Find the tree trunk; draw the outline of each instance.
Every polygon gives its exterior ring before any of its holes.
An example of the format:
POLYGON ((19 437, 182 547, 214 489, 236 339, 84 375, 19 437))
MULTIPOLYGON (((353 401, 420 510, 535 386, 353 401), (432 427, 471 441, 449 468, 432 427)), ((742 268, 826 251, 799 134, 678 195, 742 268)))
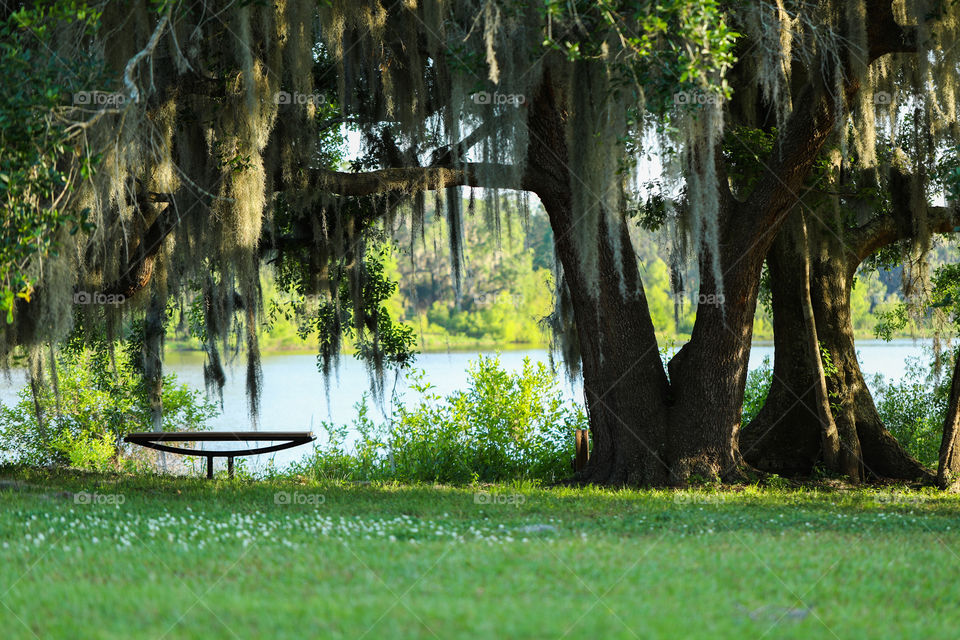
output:
POLYGON ((537 193, 548 214, 554 234, 556 255, 562 266, 574 314, 593 448, 587 467, 581 475, 585 481, 601 484, 664 485, 669 480, 666 438, 668 386, 625 218, 618 216, 616 233, 609 233, 604 213, 600 215, 595 237, 598 244, 598 274, 593 282, 582 267, 573 213, 563 117, 554 87, 547 78, 532 106, 528 166, 538 176, 537 193))
MULTIPOLYGON (((725 272, 723 293, 714 284, 710 269, 701 267, 701 299, 724 300, 718 304, 700 304, 691 338, 669 362, 672 404, 670 410, 670 439, 674 482, 681 483, 692 477, 733 481, 743 479, 743 462, 739 447, 740 414, 745 386, 760 272, 760 259, 747 253, 736 269, 729 269, 733 260, 727 244, 722 251, 721 264, 725 272)), ((701 265, 709 265, 709 259, 701 258, 701 265)))
MULTIPOLYGON (((716 294, 724 303, 699 307, 692 337, 669 363, 669 380, 664 370, 625 219, 618 219, 618 234, 607 234, 603 216, 596 237, 599 244, 600 266, 597 282, 588 282, 579 265, 579 254, 572 238, 570 208, 562 189, 539 194, 554 227, 557 254, 562 264, 573 307, 580 350, 585 392, 594 449, 582 479, 594 483, 611 484, 678 485, 692 478, 733 480, 742 478, 743 462, 738 449, 739 418, 745 384, 762 256, 762 252, 743 252, 737 244, 721 239, 721 263, 726 274, 722 296, 713 282, 709 267, 703 269, 701 292, 716 294)), ((708 256, 700 264, 710 265, 708 256)))
POLYGON ((937 475, 937 485, 944 489, 956 490, 960 477, 960 451, 957 446, 960 442, 960 355, 955 360, 950 393, 939 456, 937 475))
POLYGON ((817 463, 857 481, 868 476, 913 480, 930 478, 929 472, 905 451, 883 425, 861 371, 856 355, 850 304, 851 289, 861 255, 848 249, 851 239, 840 239, 834 230, 819 223, 810 226, 810 245, 805 250, 789 227, 782 230, 767 257, 772 293, 775 345, 774 375, 765 404, 754 421, 744 428, 742 443, 745 459, 759 469, 786 474, 809 474, 817 463), (830 356, 831 365, 824 375, 840 445, 839 455, 831 462, 832 457, 824 454, 820 436, 817 390, 824 367, 819 355, 807 347, 811 331, 804 329, 803 308, 807 285, 815 319, 815 335, 821 349, 830 356), (811 267, 808 284, 802 271, 795 268, 796 256, 804 252, 811 267))
MULTIPOLYGON (((842 261, 840 257, 844 255, 842 247, 831 247, 822 252, 816 262, 811 288, 817 324, 821 329, 821 343, 825 351, 830 353, 834 371, 828 378, 829 391, 841 403, 841 410, 836 417, 843 447, 848 455, 859 460, 862 466, 861 477, 890 478, 907 480, 930 479, 930 472, 906 452, 884 426, 865 381, 857 359, 850 306, 851 291, 859 260, 842 261)), ((831 231, 823 230, 824 246, 838 240, 831 231)), ((842 465, 838 472, 849 473, 842 465)))
POLYGON ((669 380, 662 362, 624 215, 599 215, 597 232, 584 240, 573 215, 565 121, 567 114, 562 86, 556 88, 546 72, 530 106, 527 169, 529 180, 550 217, 557 255, 569 293, 581 358, 586 403, 594 445, 593 455, 580 479, 593 483, 646 485, 683 484, 691 478, 742 480, 744 463, 738 447, 740 418, 762 263, 778 227, 795 207, 796 193, 833 126, 833 102, 821 88, 810 86, 798 99, 798 106, 781 133, 781 147, 771 155, 768 171, 745 202, 735 200, 724 177, 718 175, 719 235, 716 248, 723 277, 722 289, 714 280, 708 248, 700 257, 702 299, 716 300, 717 304, 699 306, 691 338, 668 364, 669 380), (593 253, 584 242, 595 242, 599 276, 591 277, 580 258, 593 253))
POLYGON ((783 475, 809 474, 820 457, 821 440, 817 424, 817 367, 811 363, 812 355, 808 342, 809 330, 804 321, 804 291, 810 291, 803 272, 795 268, 798 254, 787 227, 777 237, 767 257, 774 331, 774 361, 772 382, 765 403, 753 421, 744 427, 741 436, 741 450, 746 461, 758 469, 783 475))
MULTIPOLYGON (((800 275, 801 285, 801 303, 803 314, 804 335, 806 339, 806 356, 814 366, 816 409, 820 437, 822 457, 828 468, 839 469, 853 479, 860 479, 860 471, 857 456, 847 448, 841 446, 841 436, 837 423, 833 418, 825 372, 822 360, 810 287, 811 269, 809 254, 810 245, 805 217, 801 214, 797 219, 802 237, 800 245, 803 269, 800 275)), ((850 440, 850 434, 846 433, 847 439, 850 440)))
MULTIPOLYGON (((718 240, 700 256, 701 294, 720 303, 699 306, 691 338, 664 369, 623 213, 598 216, 598 228, 589 230, 587 239, 577 227, 572 208, 571 183, 579 178, 570 174, 566 130, 569 104, 562 81, 554 85, 547 69, 528 107, 529 143, 524 183, 538 195, 549 217, 575 323, 594 450, 581 480, 607 484, 681 484, 696 476, 729 480, 742 478, 745 465, 739 449, 740 417, 762 264, 780 226, 796 208, 800 190, 829 135, 835 130, 837 99, 835 86, 826 86, 817 74, 798 86, 793 98, 794 110, 778 131, 774 148, 763 164, 765 172, 743 202, 732 196, 721 154, 717 153, 718 240), (581 263, 581 256, 599 254, 598 276, 593 278, 581 263), (723 283, 714 282, 711 251, 716 251, 723 283)), ((876 15, 882 23, 872 30, 868 63, 888 52, 909 50, 910 41, 888 11, 881 8, 876 15)), ((868 438, 870 451, 882 459, 888 452, 889 442, 879 437, 868 438)), ((842 84, 848 102, 859 89, 860 80, 851 73, 842 84)), ((825 67, 847 63, 844 52, 832 51, 820 63, 825 67)), ((814 429, 811 459, 820 452, 820 429, 814 429)), ((816 313, 818 290, 809 295, 816 313)))
MULTIPOLYGON (((162 360, 163 342, 165 331, 164 323, 165 315, 165 296, 161 297, 157 292, 153 290, 144 320, 142 355, 143 379, 145 385, 150 406, 151 430, 156 431, 162 431, 162 400, 163 378, 162 360)), ((167 462, 165 453, 160 451, 160 467, 162 471, 167 472, 167 462)))

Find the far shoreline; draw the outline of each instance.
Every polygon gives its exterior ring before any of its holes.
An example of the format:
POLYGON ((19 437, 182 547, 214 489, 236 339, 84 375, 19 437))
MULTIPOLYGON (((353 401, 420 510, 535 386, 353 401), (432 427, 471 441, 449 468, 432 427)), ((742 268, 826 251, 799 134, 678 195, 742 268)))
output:
MULTIPOLYGON (((417 355, 508 352, 527 351, 550 351, 551 347, 548 343, 511 343, 507 344, 483 341, 472 343, 452 343, 445 346, 433 344, 426 348, 418 348, 417 355)), ((896 337, 888 341, 879 338, 862 336, 855 338, 858 345, 885 346, 902 346, 906 344, 915 345, 919 343, 928 343, 934 340, 933 336, 907 336, 896 337)), ((261 349, 261 357, 269 357, 301 355, 317 356, 317 350, 309 346, 270 347, 261 349)), ((165 356, 177 359, 190 359, 194 355, 202 357, 204 352, 201 348, 187 346, 178 341, 174 345, 168 344, 165 350, 165 356)), ((676 350, 690 337, 685 335, 683 342, 675 338, 672 343, 661 338, 661 348, 676 350)), ((774 347, 774 339, 767 337, 752 340, 752 346, 763 347, 774 347)), ((347 349, 340 357, 352 358, 355 352, 347 349)))

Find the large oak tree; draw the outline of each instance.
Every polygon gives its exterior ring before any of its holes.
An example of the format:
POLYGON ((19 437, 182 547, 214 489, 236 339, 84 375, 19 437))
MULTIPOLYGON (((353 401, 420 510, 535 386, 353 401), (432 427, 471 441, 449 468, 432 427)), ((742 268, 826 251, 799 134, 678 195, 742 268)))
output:
MULTIPOLYGON (((784 224, 798 219, 805 184, 825 145, 851 126, 858 170, 876 166, 876 133, 908 98, 925 114, 932 148, 954 142, 957 8, 937 2, 872 0, 803 2, 550 2, 535 6, 507 0, 414 1, 336 0, 319 7, 310 1, 220 7, 216 2, 101 4, 100 28, 92 36, 67 23, 56 23, 51 43, 60 56, 91 49, 101 51, 106 85, 123 103, 63 108, 64 127, 101 155, 99 170, 73 194, 72 206, 90 210, 97 230, 62 239, 65 250, 47 259, 31 301, 18 303, 16 321, 5 332, 6 343, 38 346, 61 339, 70 325, 70 297, 76 287, 130 296, 146 313, 147 377, 159 377, 163 310, 167 299, 198 293, 211 380, 222 381, 219 353, 234 324, 244 326, 249 357, 248 381, 255 414, 259 375, 256 326, 260 318, 259 270, 263 261, 276 265, 284 282, 302 293, 322 293, 326 301, 305 309, 320 330, 325 363, 335 359, 343 332, 352 332, 378 370, 386 360, 404 361, 404 342, 378 305, 384 288, 364 257, 369 239, 404 222, 421 226, 425 191, 446 204, 452 270, 460 273, 462 189, 475 189, 493 205, 501 189, 535 194, 549 216, 555 239, 558 290, 553 325, 570 365, 581 371, 595 449, 582 479, 595 483, 667 485, 697 477, 743 478, 739 420, 762 265, 784 224), (664 366, 629 231, 636 163, 650 134, 664 159, 664 183, 681 197, 662 213, 669 227, 688 236, 700 267, 700 298, 724 302, 699 307, 690 341, 664 366), (763 170, 747 188, 738 184, 720 144, 724 129, 763 129, 773 142, 757 161, 763 170), (338 165, 337 136, 345 123, 363 134, 366 152, 347 171, 338 165)), ((794 253, 782 253, 787 271, 811 268, 794 253)), ((844 291, 824 291, 828 305, 844 291)), ((853 474, 853 462, 837 468, 853 474)))

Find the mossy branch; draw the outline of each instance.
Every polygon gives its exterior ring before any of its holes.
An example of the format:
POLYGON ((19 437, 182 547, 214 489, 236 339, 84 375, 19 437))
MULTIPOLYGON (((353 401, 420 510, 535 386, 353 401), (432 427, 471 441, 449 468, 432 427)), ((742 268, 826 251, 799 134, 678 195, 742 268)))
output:
POLYGON ((356 173, 319 169, 313 171, 313 183, 324 191, 343 196, 364 196, 389 193, 412 193, 458 186, 463 186, 533 191, 533 180, 528 174, 517 180, 510 167, 486 163, 468 163, 458 167, 418 167, 392 168, 356 173))

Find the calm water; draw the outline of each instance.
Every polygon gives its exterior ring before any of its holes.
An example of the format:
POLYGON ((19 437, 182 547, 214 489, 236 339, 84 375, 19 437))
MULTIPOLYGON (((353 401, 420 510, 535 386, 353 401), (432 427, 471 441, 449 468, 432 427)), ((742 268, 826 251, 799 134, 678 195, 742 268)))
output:
MULTIPOLYGON (((316 369, 316 356, 308 354, 264 356, 263 361, 263 386, 260 429, 265 430, 311 430, 322 439, 321 422, 349 423, 355 414, 354 406, 369 389, 369 378, 364 366, 350 356, 342 358, 339 372, 331 381, 328 403, 323 377, 316 369)), ((893 380, 904 376, 907 358, 924 356, 924 349, 930 346, 929 341, 904 340, 887 343, 876 341, 861 341, 858 346, 861 364, 867 379, 877 372, 893 380)), ((466 386, 468 362, 476 359, 478 353, 425 353, 418 357, 416 367, 425 371, 427 379, 443 395, 466 386)), ((212 422, 214 430, 250 430, 245 389, 245 365, 241 359, 227 369, 223 413, 212 422)), ((201 354, 170 353, 165 368, 176 373, 180 381, 195 389, 204 389, 201 354)), ((548 363, 550 358, 545 350, 505 351, 500 356, 502 365, 511 370, 519 370, 525 357, 548 363)), ((10 380, 0 378, 0 401, 9 404, 24 385, 24 372, 14 371, 10 380)), ((773 357, 773 346, 757 344, 751 349, 750 369, 760 365, 764 357, 773 357)), ((563 381, 562 390, 571 402, 582 402, 582 389, 579 381, 563 381)), ((412 397, 416 394, 408 390, 405 380, 389 377, 387 396, 394 387, 399 398, 412 397)), ((282 466, 304 454, 305 447, 275 453, 275 463, 282 466)), ((388 398, 384 406, 374 406, 374 414, 380 416, 391 411, 388 398)), ((250 459, 250 467, 257 468, 266 463, 267 456, 258 456, 264 459, 250 459)))

